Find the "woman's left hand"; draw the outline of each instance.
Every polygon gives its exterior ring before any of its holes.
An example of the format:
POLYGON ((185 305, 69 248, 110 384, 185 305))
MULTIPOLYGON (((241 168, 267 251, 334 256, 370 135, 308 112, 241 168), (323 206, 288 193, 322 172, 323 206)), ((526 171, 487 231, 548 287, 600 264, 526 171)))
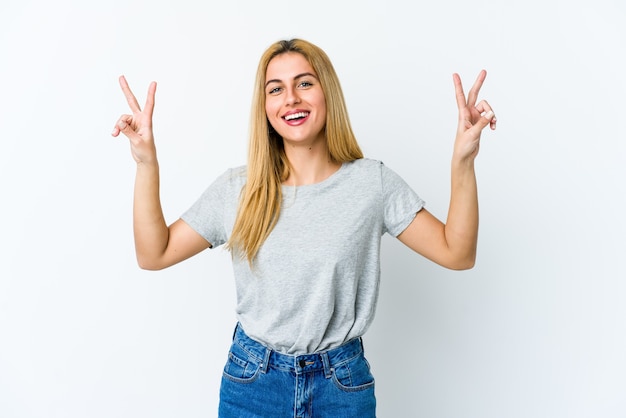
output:
POLYGON ((487 101, 483 100, 477 103, 478 95, 486 76, 486 71, 482 70, 479 74, 467 97, 465 95, 459 74, 453 74, 453 78, 459 115, 458 125, 454 149, 454 158, 461 160, 473 160, 477 155, 479 150, 481 133, 484 128, 489 125, 492 130, 495 130, 497 120, 490 105, 487 101))

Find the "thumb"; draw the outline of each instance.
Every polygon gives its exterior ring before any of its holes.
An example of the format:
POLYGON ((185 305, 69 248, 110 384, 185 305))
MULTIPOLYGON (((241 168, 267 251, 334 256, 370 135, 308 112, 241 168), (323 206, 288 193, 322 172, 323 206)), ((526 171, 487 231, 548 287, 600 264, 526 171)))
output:
POLYGON ((484 128, 491 124, 491 123, 494 118, 494 112, 490 110, 489 110, 482 115, 470 129, 475 130, 478 135, 480 135, 480 134, 484 128))

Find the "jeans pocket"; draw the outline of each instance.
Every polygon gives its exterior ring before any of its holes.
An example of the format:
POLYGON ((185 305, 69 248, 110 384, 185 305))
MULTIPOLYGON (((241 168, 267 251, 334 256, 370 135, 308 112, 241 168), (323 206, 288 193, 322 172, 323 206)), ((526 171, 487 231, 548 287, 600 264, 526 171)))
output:
POLYGON ((233 344, 228 354, 228 358, 225 366, 224 367, 223 376, 232 381, 240 383, 250 383, 257 379, 260 368, 260 363, 256 358, 249 355, 249 354, 236 344, 233 344))
POLYGON ((340 389, 347 392, 354 392, 364 390, 374 386, 374 378, 371 372, 369 364, 361 352, 361 354, 345 362, 344 362, 334 366, 332 374, 332 378, 336 386, 340 389))

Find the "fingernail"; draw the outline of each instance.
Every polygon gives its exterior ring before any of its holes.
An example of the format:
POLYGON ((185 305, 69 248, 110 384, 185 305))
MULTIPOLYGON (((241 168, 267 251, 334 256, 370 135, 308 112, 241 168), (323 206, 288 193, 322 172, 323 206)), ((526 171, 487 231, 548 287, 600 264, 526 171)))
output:
POLYGON ((124 129, 126 128, 127 124, 125 122, 121 121, 118 124, 119 129, 123 130, 124 129))
POLYGON ((491 119, 494 115, 493 111, 487 111, 489 112, 485 113, 484 117, 488 119, 491 119))

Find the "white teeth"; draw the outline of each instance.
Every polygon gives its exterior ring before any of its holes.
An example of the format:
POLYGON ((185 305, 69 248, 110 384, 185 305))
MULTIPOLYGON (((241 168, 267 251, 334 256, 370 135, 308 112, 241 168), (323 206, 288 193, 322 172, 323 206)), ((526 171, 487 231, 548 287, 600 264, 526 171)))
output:
POLYGON ((301 118, 308 116, 308 112, 299 112, 297 113, 291 114, 284 117, 284 119, 288 121, 291 120, 301 118))

